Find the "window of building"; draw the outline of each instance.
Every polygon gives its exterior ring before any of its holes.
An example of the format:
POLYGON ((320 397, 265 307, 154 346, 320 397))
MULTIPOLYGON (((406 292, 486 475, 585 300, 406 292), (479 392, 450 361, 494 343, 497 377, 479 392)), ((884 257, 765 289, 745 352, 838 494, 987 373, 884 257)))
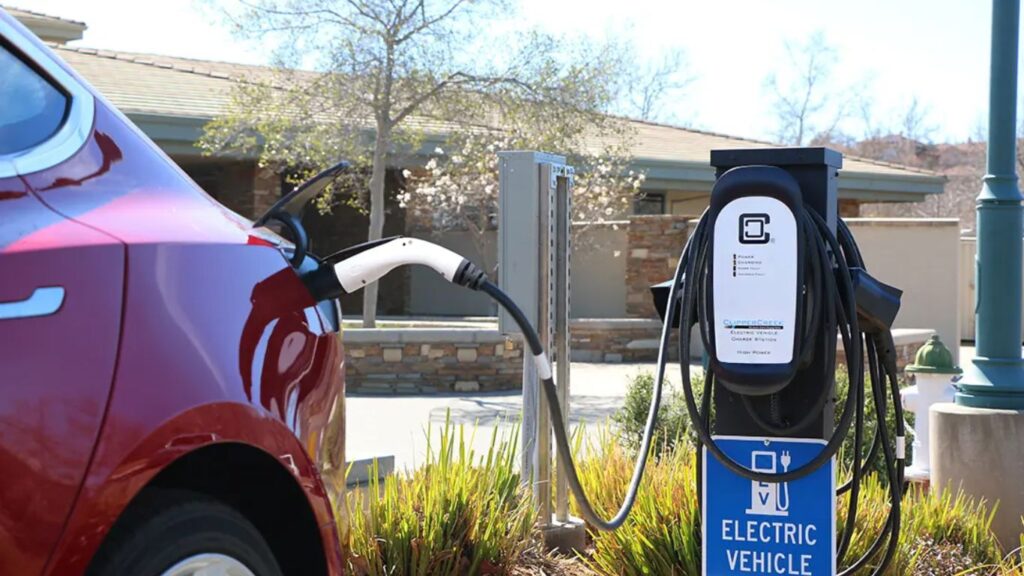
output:
POLYGON ((656 215, 664 213, 665 198, 663 193, 647 193, 634 201, 634 213, 638 215, 656 215))

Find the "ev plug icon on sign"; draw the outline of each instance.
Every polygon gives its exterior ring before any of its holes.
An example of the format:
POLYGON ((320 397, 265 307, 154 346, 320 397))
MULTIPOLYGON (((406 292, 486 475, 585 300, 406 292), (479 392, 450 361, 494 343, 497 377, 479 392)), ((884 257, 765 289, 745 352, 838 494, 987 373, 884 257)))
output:
POLYGON ((771 235, 767 230, 767 225, 771 220, 769 215, 765 213, 744 213, 739 216, 739 242, 742 244, 766 244, 770 242, 771 235))
MULTIPOLYGON (((746 510, 747 514, 788 517, 789 503, 789 488, 788 483, 774 483, 751 481, 751 507, 746 510)), ((751 470, 761 472, 774 474, 778 472, 776 465, 777 456, 784 472, 788 472, 791 462, 791 456, 789 451, 783 451, 780 457, 775 451, 754 451, 751 455, 751 470)))

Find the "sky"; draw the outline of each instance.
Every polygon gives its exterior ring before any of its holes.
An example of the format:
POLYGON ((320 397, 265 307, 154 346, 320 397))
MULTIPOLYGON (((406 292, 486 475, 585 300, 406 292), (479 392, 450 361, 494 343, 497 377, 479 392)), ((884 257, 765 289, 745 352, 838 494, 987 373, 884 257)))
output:
MULTIPOLYGON (((871 103, 873 122, 884 125, 895 124, 914 99, 924 108, 933 141, 961 141, 983 135, 987 120, 988 69, 991 8, 987 0, 636 0, 627 2, 600 0, 517 0, 516 16, 524 25, 540 27, 550 32, 588 36, 598 40, 613 37, 629 39, 642 60, 657 61, 667 50, 682 49, 686 62, 685 75, 693 79, 684 92, 673 96, 662 108, 662 116, 674 123, 727 134, 769 140, 774 140, 773 93, 764 85, 768 75, 789 68, 785 44, 802 42, 819 30, 839 54, 828 89, 835 94, 859 93, 871 103)), ((265 63, 269 56, 264 47, 235 40, 211 8, 211 0, 0 0, 4 4, 83 21, 89 26, 83 39, 76 45, 247 63, 265 63)))

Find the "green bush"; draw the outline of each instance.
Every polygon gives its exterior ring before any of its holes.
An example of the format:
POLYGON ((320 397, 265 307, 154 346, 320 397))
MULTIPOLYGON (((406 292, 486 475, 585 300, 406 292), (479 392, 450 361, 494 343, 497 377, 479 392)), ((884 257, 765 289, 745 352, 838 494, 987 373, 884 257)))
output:
MULTIPOLYGON (((623 443, 630 448, 638 450, 647 420, 654 383, 654 376, 648 372, 641 372, 633 377, 627 385, 627 390, 622 406, 612 417, 623 443)), ((690 446, 695 445, 695 436, 689 425, 689 418, 683 392, 665 382, 662 402, 655 428, 655 456, 664 451, 673 449, 681 441, 690 446)), ((700 398, 699 390, 703 387, 703 376, 692 377, 692 384, 697 393, 698 403, 700 398)))
POLYGON ((349 551, 348 572, 357 575, 375 576, 450 575, 507 573, 535 538, 535 513, 530 498, 521 489, 517 470, 517 429, 500 436, 495 428, 487 454, 478 457, 468 445, 462 427, 456 427, 447 419, 436 447, 428 435, 427 462, 410 475, 391 475, 383 481, 372 480, 365 493, 354 491, 346 497, 349 526, 344 537, 349 551))

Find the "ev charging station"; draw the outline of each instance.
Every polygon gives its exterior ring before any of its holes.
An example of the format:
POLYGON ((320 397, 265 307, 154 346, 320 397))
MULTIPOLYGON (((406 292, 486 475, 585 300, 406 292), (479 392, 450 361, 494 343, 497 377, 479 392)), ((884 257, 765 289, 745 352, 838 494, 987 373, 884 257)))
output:
MULTIPOLYGON (((799 359, 801 328, 808 323, 803 316, 805 228, 800 225, 802 207, 816 211, 834 234, 837 219, 836 176, 842 162, 840 154, 825 148, 808 149, 714 150, 711 156, 717 179, 712 192, 709 214, 711 230, 710 253, 710 368, 717 378, 713 401, 715 416, 714 439, 729 458, 755 472, 778 475, 806 465, 823 449, 833 428, 834 363, 826 362, 828 345, 835 346, 835 322, 819 322, 815 333, 805 335, 812 347, 799 359), (763 424, 762 418, 779 424, 803 419, 803 425, 785 430, 763 424)), ((726 468, 718 459, 709 457, 706 447, 702 455, 703 570, 706 575, 742 574, 831 575, 836 571, 835 511, 836 503, 833 459, 797 480, 772 483, 746 478, 726 468)))
POLYGON ((797 576, 832 576, 843 562, 843 576, 868 568, 873 576, 881 575, 892 561, 899 540, 905 442, 891 327, 900 306, 901 292, 870 277, 850 229, 838 218, 836 191, 841 155, 825 148, 769 149, 712 151, 717 174, 709 205, 681 252, 673 279, 652 289, 663 324, 651 404, 636 464, 622 505, 610 519, 597 513, 582 487, 572 458, 568 427, 569 375, 569 283, 572 171, 562 157, 534 152, 500 153, 500 288, 470 261, 442 247, 414 238, 388 238, 349 249, 302 277, 318 300, 357 290, 402 265, 427 265, 453 284, 488 294, 501 307, 500 330, 520 333, 530 356, 524 351, 523 482, 533 489, 543 531, 550 542, 582 542, 582 523, 567 516, 570 490, 591 530, 613 530, 623 525, 634 505, 654 437, 673 329, 678 328, 680 375, 690 423, 701 452, 697 482, 701 485, 703 573, 708 576, 751 574, 797 576), (890 504, 885 524, 861 557, 845 563, 857 513, 861 479, 881 455, 890 504), (694 324, 709 356, 699 403, 690 375, 688 355, 694 324), (837 340, 841 338, 850 385, 839 418, 834 417, 837 340), (851 476, 837 488, 834 458, 853 431, 851 476), (869 443, 864 438, 868 382, 877 422, 885 422, 890 406, 895 415, 895 430, 877 425, 869 443), (551 434, 558 456, 555 515, 551 516, 551 434), (837 539, 836 499, 848 492, 846 523, 837 539), (553 350, 557 365, 557 383, 546 350, 553 350))

